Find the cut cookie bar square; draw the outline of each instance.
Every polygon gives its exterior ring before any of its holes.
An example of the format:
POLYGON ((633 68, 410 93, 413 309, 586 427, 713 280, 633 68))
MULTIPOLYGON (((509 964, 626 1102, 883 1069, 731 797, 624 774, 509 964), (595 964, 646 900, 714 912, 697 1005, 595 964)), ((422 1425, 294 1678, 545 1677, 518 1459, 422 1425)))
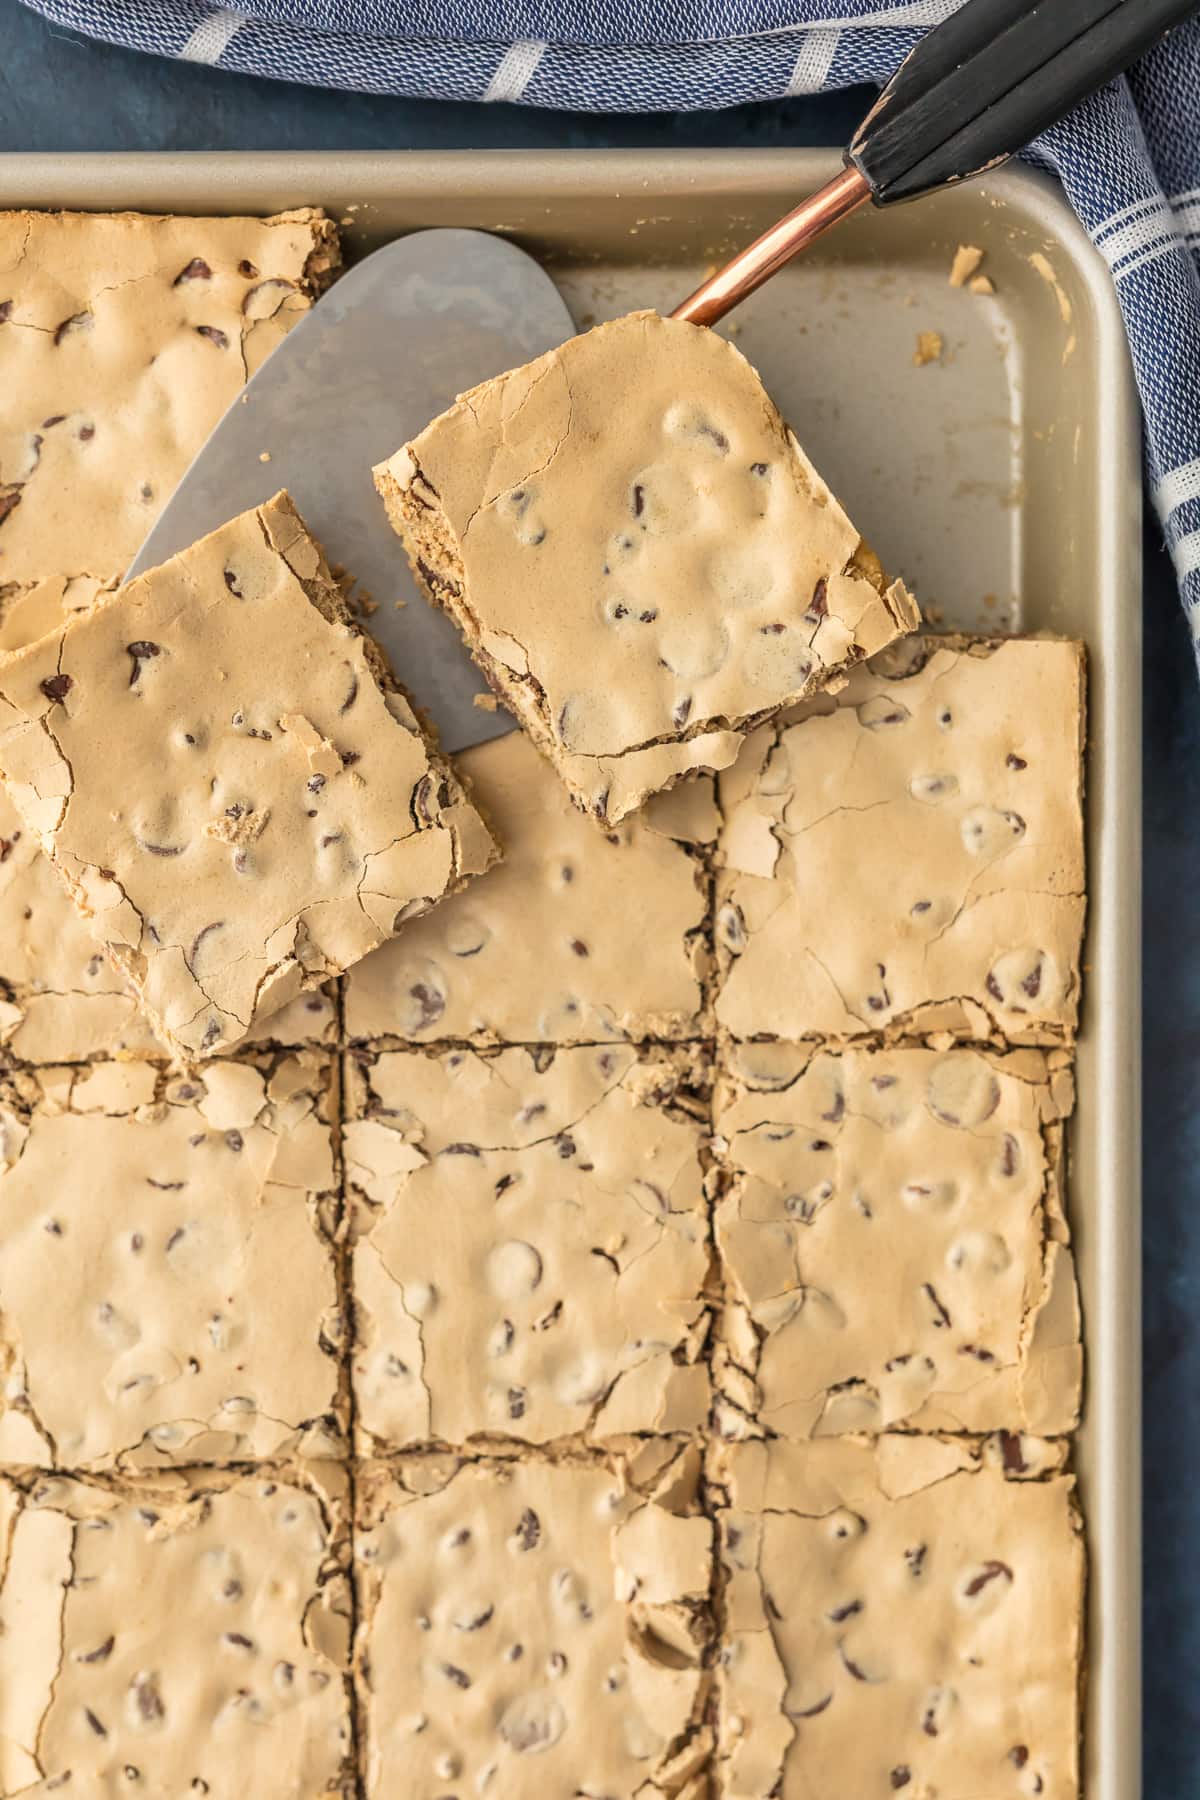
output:
POLYGON ((158 1034, 180 1055, 210 1054, 233 1045, 297 994, 337 973, 492 859, 492 840, 450 769, 437 755, 370 640, 355 628, 322 555, 285 494, 237 519, 4 663, 0 679, 0 767, 18 808, 50 856, 95 935, 137 993, 158 1034))
MULTIPOLYGON (((170 1049, 157 1038, 133 991, 99 945, 51 865, 5 793, 0 788, 0 1039, 21 1062, 41 1065, 126 1055, 165 1058, 170 1049)), ((284 1045, 321 1044, 334 1040, 337 1022, 333 985, 306 991, 262 1021, 248 1036, 247 1043, 267 1041, 284 1045)))
POLYGON ((613 1048, 385 1053, 360 1063, 343 1143, 358 1240, 351 1265, 356 1329, 353 1370, 359 1432, 365 1449, 493 1438, 529 1442, 692 1430, 707 1417, 708 1379, 703 1362, 710 1252, 700 1153, 705 1126, 689 1109, 686 1068, 658 1055, 642 1061, 630 1047, 613 1048))
POLYGON ((1065 1052, 901 1049, 820 1053, 765 1043, 736 1048, 716 1092, 715 1132, 724 1188, 715 1216, 725 1298, 717 1364, 723 1429, 732 1436, 766 1431, 796 1438, 887 1428, 1065 1434, 1077 1424, 1081 1376, 1080 1320, 1074 1270, 1060 1196, 1061 1122, 1074 1094, 1065 1052))
POLYGON ((585 809, 612 823, 690 770, 728 766, 749 723, 840 680, 845 669, 917 624, 918 611, 900 583, 887 585, 881 569, 773 406, 756 372, 730 343, 709 330, 644 311, 603 325, 468 393, 376 472, 376 482, 426 591, 450 612, 485 675, 585 809))
POLYGON ((31 213, 0 213, 0 596, 4 597, 6 649, 56 626, 89 591, 122 575, 191 460, 242 386, 330 280, 340 261, 336 229, 317 209, 302 209, 270 219, 31 213))
POLYGON ((348 1670, 351 1623, 347 1483, 344 1471, 330 1464, 317 1472, 284 1471, 224 1478, 192 1470, 121 1483, 50 1477, 22 1487, 0 1479, 4 1551, 0 1564, 0 1793, 18 1794, 286 1795, 308 1800, 350 1800, 354 1787, 348 1670))
POLYGON ((1053 1043, 1073 1037, 1078 1006, 1085 881, 1081 806, 1084 648, 1076 643, 1045 640, 941 641, 931 635, 898 647, 857 672, 832 702, 761 728, 720 783, 722 871, 718 880, 719 1021, 733 1036, 844 1039, 871 1032, 937 1031, 1023 1043, 1053 1043))
POLYGON ((1077 1800, 1083 1549, 1071 1477, 1058 1472, 1064 1448, 1024 1441, 1023 1470, 1007 1469, 998 1443, 889 1435, 881 1439, 736 1445, 718 1450, 713 1472, 729 1503, 720 1516, 725 1621, 719 1668, 718 1791, 725 1800, 844 1800, 893 1795, 1077 1800))
POLYGON ((592 1795, 612 1800, 702 1800, 709 1739, 702 1722, 707 1680, 701 1665, 708 1642, 712 1525, 680 1491, 690 1485, 669 1466, 654 1496, 615 1461, 476 1461, 415 1456, 364 1468, 357 1485, 358 1684, 366 1742, 366 1793, 370 1800, 441 1800, 449 1794, 495 1793, 505 1800, 542 1800, 549 1795, 592 1795))
POLYGON ((702 850, 716 835, 717 819, 710 780, 700 777, 655 800, 643 814, 601 833, 575 810, 558 779, 522 733, 514 732, 455 759, 504 851, 503 861, 463 895, 451 897, 353 968, 345 992, 345 1026, 350 1038, 580 1043, 622 1038, 675 1039, 697 1033, 708 961, 705 931, 707 880, 702 850))
POLYGON ((3 1099, 0 1207, 5 1233, 0 1339, 6 1394, 0 1417, 0 1463, 89 1470, 337 1455, 345 1437, 341 1308, 331 1236, 336 1206, 327 1059, 308 1053, 251 1063, 210 1062, 199 1077, 171 1077, 147 1061, 11 1076, 3 1099))

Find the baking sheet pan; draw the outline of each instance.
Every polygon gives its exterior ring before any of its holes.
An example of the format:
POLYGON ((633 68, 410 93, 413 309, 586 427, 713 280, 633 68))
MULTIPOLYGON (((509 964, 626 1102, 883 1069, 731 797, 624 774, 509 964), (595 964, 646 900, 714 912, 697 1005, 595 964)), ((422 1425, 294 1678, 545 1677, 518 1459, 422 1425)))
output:
MULTIPOLYGON (((1053 183, 1026 169, 1011 168, 916 206, 856 216, 747 303, 734 320, 735 333, 825 475, 889 566, 906 574, 933 617, 964 628, 1043 630, 1082 636, 1089 649, 1088 845, 1090 896, 1078 1108, 1070 1134, 1069 1202, 1086 1312, 1088 1395, 1076 1456, 1091 1548, 1084 1760, 1088 1800, 1133 1800, 1140 1792, 1140 1229, 1139 1073, 1140 707, 1140 487, 1136 405, 1120 321, 1107 273, 1053 183), (947 273, 957 244, 978 244, 997 292, 988 299, 948 288, 947 273), (913 361, 919 331, 942 336, 940 360, 913 361)), ((550 266, 580 326, 642 304, 667 308, 692 288, 700 274, 840 166, 832 151, 671 152, 0 155, 0 206, 259 214, 296 204, 321 204, 342 221, 348 256, 427 225, 463 225, 508 232, 550 266)))

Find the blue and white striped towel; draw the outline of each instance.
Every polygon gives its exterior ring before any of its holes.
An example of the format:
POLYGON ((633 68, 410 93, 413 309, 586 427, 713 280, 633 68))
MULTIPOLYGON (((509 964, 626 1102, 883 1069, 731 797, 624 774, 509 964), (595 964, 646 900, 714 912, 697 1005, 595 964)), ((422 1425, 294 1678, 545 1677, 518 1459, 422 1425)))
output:
MULTIPOLYGON (((888 79, 921 32, 953 11, 960 0, 497 0, 245 0, 235 9, 192 0, 25 0, 55 22, 119 44, 236 71, 356 91, 461 100, 515 101, 567 110, 646 111, 711 108, 888 79)), ((1094 96, 1031 147, 1030 157, 1054 171, 1113 273, 1131 345, 1146 422, 1148 477, 1176 568, 1198 662, 1200 658, 1200 20, 1192 19, 1151 52, 1127 77, 1094 96)))

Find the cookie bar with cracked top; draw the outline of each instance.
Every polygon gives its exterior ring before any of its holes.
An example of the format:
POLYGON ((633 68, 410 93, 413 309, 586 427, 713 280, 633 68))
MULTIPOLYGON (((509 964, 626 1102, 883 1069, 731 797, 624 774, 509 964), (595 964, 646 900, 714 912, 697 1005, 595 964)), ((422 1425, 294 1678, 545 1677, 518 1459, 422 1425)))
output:
POLYGON ((766 1431, 796 1438, 892 1428, 982 1432, 1001 1428, 1047 1436, 1071 1431, 1078 1421, 1082 1357, 1077 1289, 1060 1193, 1061 1123, 1074 1098, 1066 1052, 902 1049, 824 1053, 776 1044, 738 1046, 718 1087, 713 1119, 725 1187, 715 1218, 726 1300, 716 1360, 723 1429, 732 1436, 766 1431))
MULTIPOLYGON (((154 1033, 130 986, 102 951, 34 837, 0 787, 0 1039, 22 1062, 40 1065, 120 1056, 165 1057, 169 1050, 154 1033)), ((247 1045, 266 1041, 291 1046, 331 1042, 336 1032, 336 1005, 331 986, 307 991, 264 1020, 247 1036, 247 1045)))
POLYGON ((57 633, 7 659, 0 677, 0 773, 98 939, 136 991, 158 1034, 182 1055, 207 1055, 232 1046, 298 993, 337 973, 492 859, 492 840, 452 772, 436 753, 370 640, 355 627, 320 551, 284 494, 132 582, 57 633))
POLYGON ((707 882, 699 853, 717 834, 711 781, 701 776, 654 800, 643 814, 600 833, 572 807, 562 785, 523 734, 516 731, 455 759, 504 849, 503 861, 461 896, 453 896, 354 967, 345 984, 345 1022, 350 1038, 492 1042, 592 1042, 625 1037, 671 1039, 696 1034, 708 957, 704 936, 707 882))
POLYGON ((722 872, 718 875, 718 1020, 732 1035, 841 1040, 869 1033, 948 1031, 960 1036, 1036 1044, 1070 1041, 1076 1025, 1085 901, 1082 806, 1083 646, 1056 640, 941 640, 929 635, 901 645, 854 674, 835 700, 759 729, 720 783, 722 872))
POLYGON ((345 1426, 342 1316, 332 1241, 336 1208, 327 1058, 309 1052, 254 1062, 210 1062, 199 1076, 172 1077, 147 1061, 100 1064, 9 1077, 1 1117, 0 1213, 5 1221, 4 1279, 0 1305, 0 1359, 6 1377, 0 1424, 0 1463, 86 1470, 257 1460, 288 1455, 335 1457, 343 1447, 345 1426))
POLYGON ((585 809, 613 823, 689 771, 728 766, 748 724, 842 679, 846 668, 917 624, 918 611, 900 583, 887 585, 879 565, 772 405, 755 370, 728 341, 706 329, 644 311, 605 324, 469 392, 375 473, 378 486, 420 581, 455 620, 481 669, 585 809))
POLYGON ((359 1434, 366 1449, 492 1437, 539 1443, 573 1436, 597 1442, 624 1433, 669 1433, 696 1429, 707 1417, 709 1389, 703 1354, 710 1252, 700 1156, 705 1125, 688 1110, 687 1069, 658 1053, 641 1060, 631 1047, 387 1053, 361 1061, 343 1146, 358 1239, 353 1255, 356 1333, 353 1368, 359 1434))
POLYGON ((718 1792, 727 1800, 842 1800, 850 1796, 988 1796, 990 1800, 1077 1800, 1083 1548, 1071 1476, 1060 1473, 1062 1447, 1026 1445, 1030 1460, 1024 1473, 1007 1470, 994 1444, 890 1434, 880 1439, 755 1443, 717 1448, 712 1474, 728 1498, 719 1520, 725 1573, 723 1642, 719 1662, 718 1792))
POLYGON ((245 382, 329 282, 340 262, 336 228, 319 210, 304 208, 269 219, 30 213, 0 214, 0 589, 6 616, 14 609, 33 615, 16 626, 21 643, 59 625, 90 588, 121 578, 186 468, 245 382))
POLYGON ((709 1739, 703 1720, 713 1527, 708 1520, 634 1485, 618 1463, 524 1459, 504 1463, 410 1456, 365 1468, 359 1479, 355 1572, 358 1595, 357 1670, 366 1737, 366 1793, 370 1800, 441 1800, 448 1794, 496 1793, 506 1800, 540 1800, 548 1794, 585 1794, 620 1800, 702 1800, 709 1739))
POLYGON ((44 1477, 24 1486, 0 1479, 0 1676, 0 1793, 211 1795, 287 1794, 301 1800, 350 1800, 354 1790, 348 1671, 351 1624, 347 1477, 329 1464, 318 1471, 285 1470, 225 1477, 192 1470, 123 1482, 44 1477))

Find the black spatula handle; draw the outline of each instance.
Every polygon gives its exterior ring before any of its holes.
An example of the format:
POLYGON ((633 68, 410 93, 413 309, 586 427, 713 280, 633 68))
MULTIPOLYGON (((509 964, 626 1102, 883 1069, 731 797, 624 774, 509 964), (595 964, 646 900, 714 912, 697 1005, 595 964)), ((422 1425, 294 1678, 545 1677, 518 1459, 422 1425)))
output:
POLYGON ((1197 0, 967 0, 962 8, 925 36, 901 66, 855 135, 847 157, 866 179, 877 205, 910 199, 1003 161, 1142 54, 1168 29, 1196 9, 1197 0))

